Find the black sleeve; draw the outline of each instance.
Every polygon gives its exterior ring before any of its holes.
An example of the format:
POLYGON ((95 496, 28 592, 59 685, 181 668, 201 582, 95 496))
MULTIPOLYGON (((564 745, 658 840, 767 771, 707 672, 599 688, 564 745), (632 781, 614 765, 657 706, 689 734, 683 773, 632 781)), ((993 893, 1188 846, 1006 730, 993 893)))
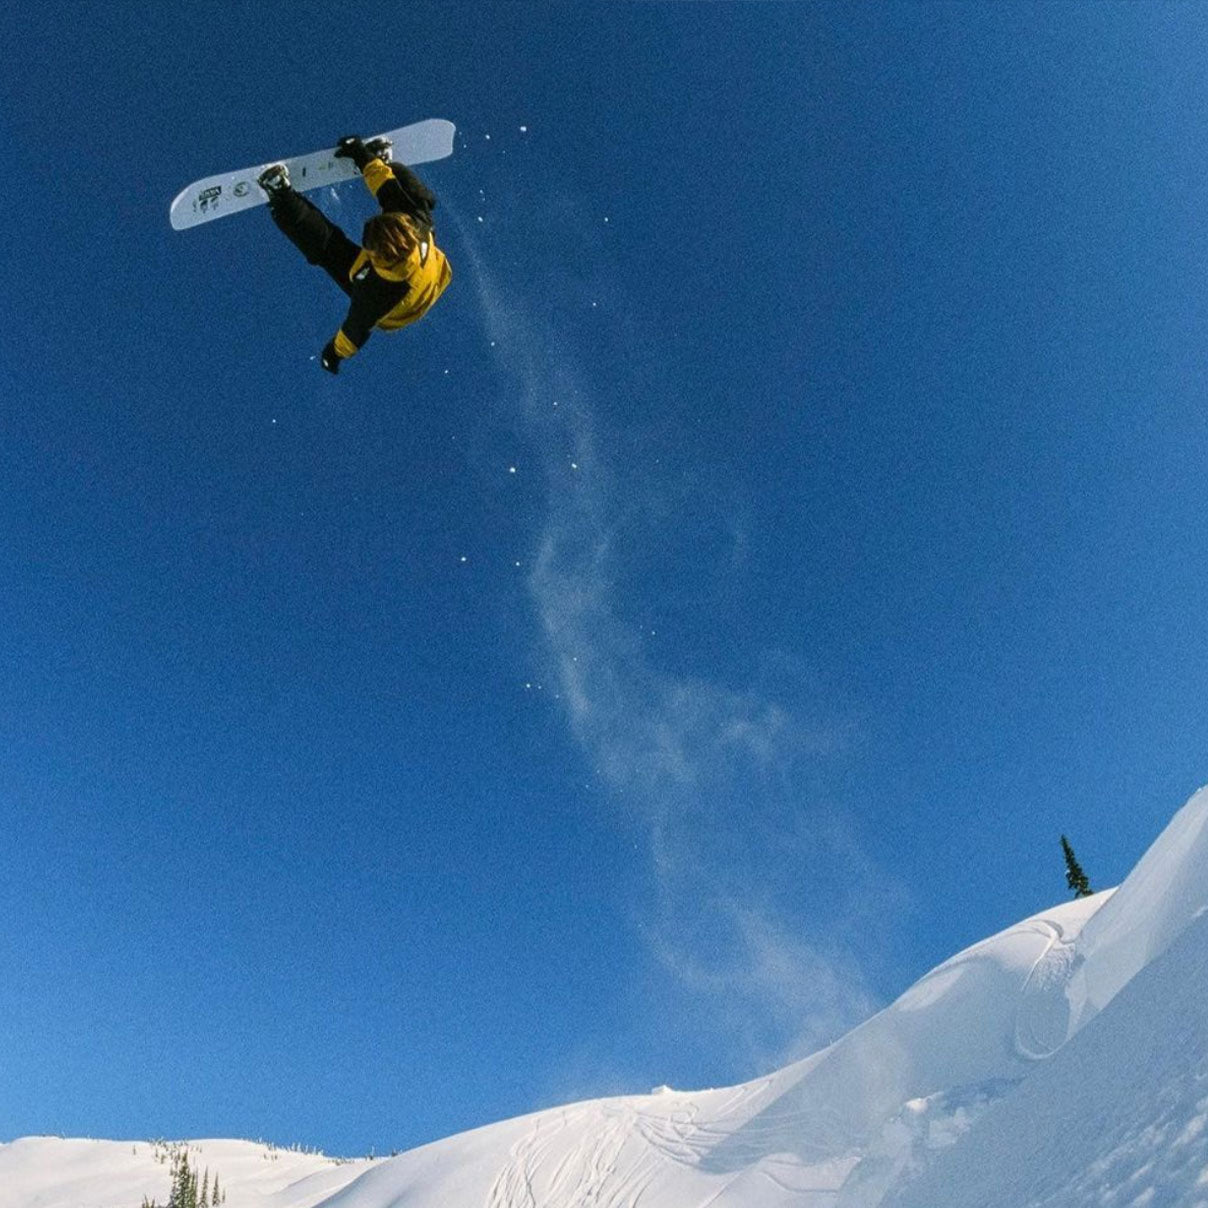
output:
POLYGON ((436 205, 436 198, 431 191, 409 167, 399 163, 389 164, 394 180, 386 180, 379 189, 376 198, 384 211, 407 213, 430 224, 432 212, 436 205))
POLYGON ((370 271, 363 280, 353 282, 349 309, 340 331, 357 350, 365 344, 377 322, 402 301, 410 288, 406 282, 386 281, 370 271))

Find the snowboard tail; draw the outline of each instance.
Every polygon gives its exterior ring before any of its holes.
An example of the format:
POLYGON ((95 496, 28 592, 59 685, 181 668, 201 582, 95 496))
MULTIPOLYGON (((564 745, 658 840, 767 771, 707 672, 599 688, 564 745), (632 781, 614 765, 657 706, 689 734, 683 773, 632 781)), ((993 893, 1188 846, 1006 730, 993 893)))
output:
MULTIPOLYGON (((288 169, 292 186, 301 192, 341 182, 359 174, 349 159, 335 159, 334 147, 305 155, 267 161, 252 167, 207 177, 191 184, 177 195, 170 207, 170 223, 175 230, 182 230, 264 204, 269 200, 256 182, 260 173, 273 163, 284 163, 288 169)), ((392 159, 411 166, 448 157, 453 151, 454 123, 441 119, 429 119, 365 139, 367 143, 382 138, 392 143, 392 159)))

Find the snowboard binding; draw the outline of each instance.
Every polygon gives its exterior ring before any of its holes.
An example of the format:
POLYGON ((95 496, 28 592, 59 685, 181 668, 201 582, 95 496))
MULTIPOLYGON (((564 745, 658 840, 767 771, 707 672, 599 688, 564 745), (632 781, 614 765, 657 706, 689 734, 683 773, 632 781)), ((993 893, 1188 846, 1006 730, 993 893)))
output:
POLYGON ((392 151, 392 144, 389 139, 383 137, 370 140, 365 143, 365 149, 371 157, 378 158, 387 163, 391 163, 392 151))
POLYGON ((279 163, 268 166, 262 171, 256 180, 260 187, 268 196, 270 200, 284 193, 290 189, 291 185, 288 169, 285 164, 279 163))
POLYGON ((392 151, 392 144, 388 137, 380 136, 364 142, 358 135, 341 137, 333 154, 334 158, 351 160, 357 172, 362 173, 371 161, 376 158, 389 163, 392 151))

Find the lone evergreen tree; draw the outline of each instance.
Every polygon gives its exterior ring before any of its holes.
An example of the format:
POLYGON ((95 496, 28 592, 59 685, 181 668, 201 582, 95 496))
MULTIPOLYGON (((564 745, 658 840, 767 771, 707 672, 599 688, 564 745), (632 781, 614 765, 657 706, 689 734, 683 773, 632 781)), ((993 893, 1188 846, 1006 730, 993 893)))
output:
POLYGON ((1093 891, 1088 879, 1076 858, 1073 849, 1064 833, 1061 837, 1061 842, 1066 864, 1067 886, 1074 891, 1075 899, 1093 895, 1093 891))

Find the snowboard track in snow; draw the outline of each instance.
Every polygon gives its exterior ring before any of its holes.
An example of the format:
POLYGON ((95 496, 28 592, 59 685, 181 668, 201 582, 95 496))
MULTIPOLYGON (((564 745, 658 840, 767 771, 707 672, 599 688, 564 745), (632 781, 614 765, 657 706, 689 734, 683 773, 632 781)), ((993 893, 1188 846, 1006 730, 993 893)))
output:
POLYGON ((1073 944, 1066 940, 1061 924, 1047 918, 1034 919, 1036 929, 1048 934, 1047 945, 1032 967, 1022 989, 1016 1015, 1014 1042, 1016 1054, 1028 1060, 1037 1061, 1048 1059, 1065 1043, 1069 1032, 1070 1010, 1066 989, 1075 966, 1076 956, 1073 944))
MULTIPOLYGON (((771 1083, 767 1079, 738 1087, 717 1102, 702 1106, 701 1100, 718 1096, 716 1091, 698 1097, 672 1094, 670 1104, 658 1099, 637 1103, 627 1099, 603 1100, 536 1116, 531 1129, 511 1147, 506 1165, 495 1177, 484 1208, 535 1208, 552 1203, 571 1208, 639 1208, 659 1175, 674 1168, 693 1168, 715 1176, 709 1183, 712 1192, 702 1206, 719 1198, 732 1181, 746 1174, 751 1164, 769 1157, 786 1129, 797 1123, 786 1115, 765 1123, 759 1122, 758 1102, 771 1083), (716 1147, 753 1124, 754 1128, 742 1147, 742 1161, 730 1161, 709 1171, 707 1157, 716 1147)), ((771 1167, 760 1173, 789 1194, 795 1189, 790 1175, 780 1178, 771 1167)))

